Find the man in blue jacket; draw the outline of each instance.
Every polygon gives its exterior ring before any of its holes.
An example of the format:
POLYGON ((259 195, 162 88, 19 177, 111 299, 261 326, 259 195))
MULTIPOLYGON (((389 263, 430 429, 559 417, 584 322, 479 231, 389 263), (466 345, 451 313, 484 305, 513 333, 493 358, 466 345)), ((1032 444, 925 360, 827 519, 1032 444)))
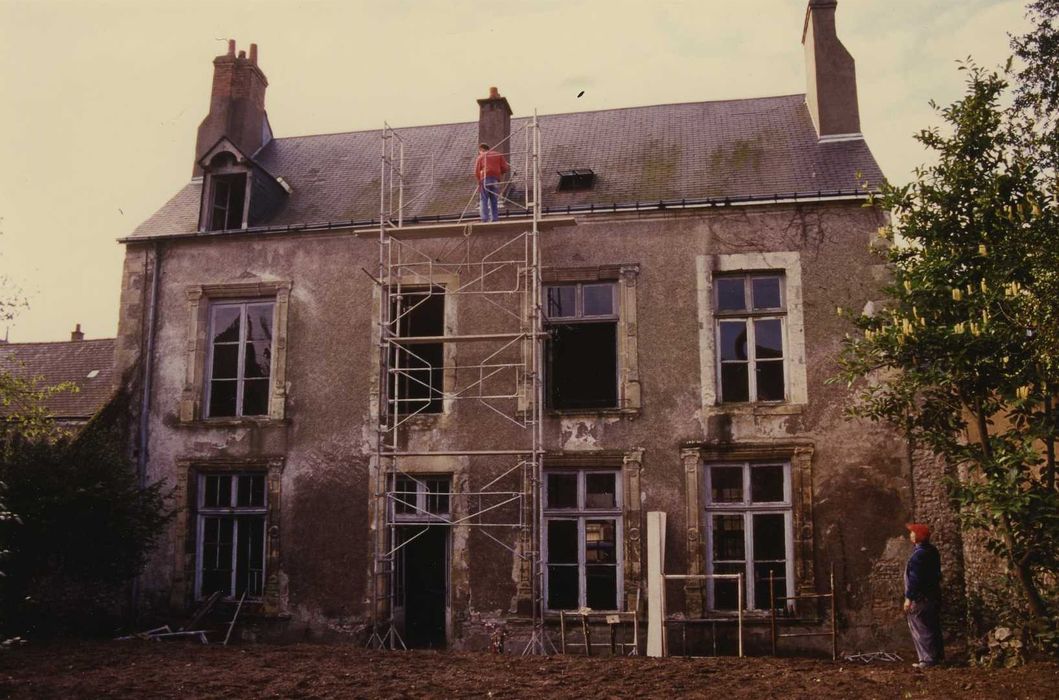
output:
POLYGON ((918 668, 928 668, 939 664, 944 658, 942 634, 940 620, 941 598, 941 569, 939 552, 930 542, 930 529, 926 524, 912 523, 907 525, 910 540, 915 547, 907 562, 904 579, 905 589, 904 608, 919 662, 913 665, 918 668))

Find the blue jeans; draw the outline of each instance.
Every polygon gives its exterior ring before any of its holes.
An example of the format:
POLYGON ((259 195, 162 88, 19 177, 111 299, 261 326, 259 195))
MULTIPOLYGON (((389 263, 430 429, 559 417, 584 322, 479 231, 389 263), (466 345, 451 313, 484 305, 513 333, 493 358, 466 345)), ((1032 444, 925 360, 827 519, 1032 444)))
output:
POLYGON ((944 659, 942 632, 940 621, 941 604, 939 599, 931 598, 923 598, 913 602, 911 607, 907 614, 908 625, 911 632, 913 642, 919 661, 929 665, 937 664, 944 659))
POLYGON ((486 176, 483 180, 480 187, 480 214, 482 222, 498 221, 498 203, 499 187, 498 178, 490 176, 486 176))

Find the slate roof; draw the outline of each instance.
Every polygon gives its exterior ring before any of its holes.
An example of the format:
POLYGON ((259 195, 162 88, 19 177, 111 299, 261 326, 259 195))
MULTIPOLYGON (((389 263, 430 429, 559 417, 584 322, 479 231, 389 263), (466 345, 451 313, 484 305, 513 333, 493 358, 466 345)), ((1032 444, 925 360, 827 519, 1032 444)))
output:
MULTIPOLYGON (((562 211, 566 206, 648 203, 660 200, 746 198, 856 190, 864 180, 877 186, 883 176, 864 140, 819 143, 803 95, 649 106, 540 116, 544 211, 562 211), (596 172, 596 185, 588 191, 557 192, 559 170, 590 168, 596 172)), ((379 214, 380 130, 273 139, 255 155, 255 162, 274 175, 282 178, 293 188, 287 203, 264 224, 273 226, 373 220, 379 214)), ((472 164, 476 151, 478 122, 399 128, 406 145, 406 183, 414 180, 423 184, 406 186, 407 218, 472 213, 476 202, 472 164)), ((196 230, 202 181, 189 183, 131 235, 142 236, 188 233, 196 230)), ((524 171, 524 118, 512 119, 512 165, 524 171)))
MULTIPOLYGON (((68 381, 79 387, 79 392, 62 391, 52 395, 46 402, 46 407, 55 418, 69 420, 89 420, 110 398, 113 386, 115 339, 88 340, 59 342, 13 343, 0 345, 0 370, 25 378, 39 378, 38 387, 51 386, 68 381), (90 373, 98 370, 97 375, 89 377, 90 373)), ((0 416, 4 409, 0 406, 0 416)))

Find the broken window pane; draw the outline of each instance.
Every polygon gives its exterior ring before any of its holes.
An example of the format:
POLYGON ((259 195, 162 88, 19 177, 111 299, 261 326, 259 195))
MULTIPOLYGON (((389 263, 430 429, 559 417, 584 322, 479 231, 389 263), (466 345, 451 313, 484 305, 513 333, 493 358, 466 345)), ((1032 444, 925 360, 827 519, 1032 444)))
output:
POLYGON ((214 343, 231 342, 238 342, 240 338, 240 322, 241 310, 239 306, 231 306, 219 305, 213 307, 212 330, 214 343))
POLYGON ((734 467, 711 466, 709 470, 710 477, 711 501, 715 503, 732 502, 743 502, 743 470, 742 466, 734 467))
POLYGON ((782 360, 760 361, 756 363, 757 401, 782 401, 785 397, 784 374, 784 366, 782 360))
POLYGON ((737 515, 726 515, 714 514, 713 519, 713 561, 732 561, 745 559, 744 518, 741 514, 737 515))
POLYGON ((782 307, 780 285, 780 278, 776 277, 754 277, 751 281, 752 287, 753 307, 756 310, 769 309, 777 309, 782 307))
POLYGON ((600 284, 598 285, 584 285, 582 289, 583 297, 583 316, 605 316, 614 314, 614 284, 600 284))
POLYGON ((721 395, 724 402, 744 402, 749 400, 748 371, 749 364, 745 363, 722 363, 721 368, 721 395))
POLYGON ((245 344, 244 372, 244 378, 255 378, 268 377, 270 373, 271 357, 271 343, 267 341, 254 341, 245 344))
POLYGON ((585 501, 585 507, 592 509, 616 508, 616 475, 612 473, 596 473, 588 472, 585 476, 586 490, 585 501))
POLYGON ((266 341, 266 344, 270 344, 272 333, 273 304, 270 303, 266 304, 260 304, 248 305, 247 310, 247 339, 266 341))
POLYGON ((547 307, 546 316, 549 318, 572 318, 576 316, 576 310, 575 306, 576 296, 576 285, 568 285, 566 286, 555 286, 547 288, 547 307))
POLYGON ((720 277, 715 279, 715 284, 717 292, 717 311, 739 311, 746 310, 744 278, 740 277, 736 278, 732 277, 720 277))
POLYGON ((781 502, 785 500, 784 491, 784 467, 780 465, 756 465, 751 468, 751 497, 753 502, 781 502))
POLYGON ((617 408, 617 322, 599 322, 550 326, 547 345, 549 397, 551 408, 564 409, 617 408))
POLYGON ((577 474, 559 473, 548 473, 547 478, 547 508, 556 509, 577 508, 577 474))

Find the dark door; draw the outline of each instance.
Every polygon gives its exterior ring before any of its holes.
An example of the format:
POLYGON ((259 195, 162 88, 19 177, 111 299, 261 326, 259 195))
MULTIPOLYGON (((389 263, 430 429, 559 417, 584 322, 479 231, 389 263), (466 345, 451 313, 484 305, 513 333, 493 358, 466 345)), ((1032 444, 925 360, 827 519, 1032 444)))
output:
POLYGON ((406 526, 400 528, 399 535, 406 543, 400 550, 401 578, 403 582, 403 599, 404 615, 404 641, 409 648, 444 648, 446 641, 445 629, 447 593, 447 539, 448 528, 441 526, 406 526))

